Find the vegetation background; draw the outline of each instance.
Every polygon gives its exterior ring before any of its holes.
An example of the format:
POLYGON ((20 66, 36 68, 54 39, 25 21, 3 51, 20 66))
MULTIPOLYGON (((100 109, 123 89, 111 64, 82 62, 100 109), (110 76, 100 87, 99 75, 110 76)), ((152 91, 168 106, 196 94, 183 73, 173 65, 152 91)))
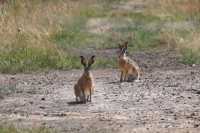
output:
MULTIPOLYGON (((200 0, 152 0, 146 1, 144 5, 139 6, 134 9, 128 9, 132 2, 141 2, 137 0, 78 0, 1 0, 0 7, 0 72, 5 73, 28 72, 36 71, 40 70, 59 69, 63 70, 81 67, 78 60, 81 51, 86 53, 94 51, 117 48, 118 44, 121 40, 125 40, 129 39, 130 52, 157 49, 169 48, 176 49, 178 53, 182 53, 182 59, 179 60, 187 64, 193 64, 200 63, 199 55, 200 43, 199 25, 200 21, 200 0)), ((115 58, 104 58, 103 56, 99 56, 95 67, 103 68, 106 67, 116 67, 115 58)))

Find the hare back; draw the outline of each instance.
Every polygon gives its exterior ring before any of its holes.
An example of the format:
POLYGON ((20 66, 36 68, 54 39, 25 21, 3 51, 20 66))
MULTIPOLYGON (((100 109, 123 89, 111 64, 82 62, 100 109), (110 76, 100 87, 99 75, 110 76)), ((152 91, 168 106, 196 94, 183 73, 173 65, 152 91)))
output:
POLYGON ((138 64, 133 60, 129 58, 127 58, 127 64, 132 66, 133 67, 138 71, 140 70, 138 69, 140 69, 138 64))
POLYGON ((130 59, 130 58, 126 58, 124 59, 120 59, 119 62, 119 66, 121 70, 122 71, 130 73, 134 73, 138 72, 140 68, 139 67, 136 62, 130 59))

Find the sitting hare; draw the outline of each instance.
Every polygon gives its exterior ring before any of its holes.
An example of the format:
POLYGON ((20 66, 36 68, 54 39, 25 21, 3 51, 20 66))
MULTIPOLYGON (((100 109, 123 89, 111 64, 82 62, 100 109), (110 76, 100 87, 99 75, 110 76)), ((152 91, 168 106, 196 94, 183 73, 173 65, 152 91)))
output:
POLYGON ((76 98, 77 103, 79 101, 85 103, 87 102, 85 101, 90 101, 90 103, 92 99, 91 96, 94 91, 94 81, 91 71, 90 73, 91 66, 95 61, 95 56, 93 55, 88 61, 84 58, 86 57, 80 56, 81 60, 81 64, 84 66, 84 72, 77 82, 74 87, 74 91, 76 98))
POLYGON ((120 48, 118 60, 119 66, 119 68, 121 72, 120 82, 127 81, 129 80, 129 77, 130 75, 137 76, 137 81, 139 80, 142 73, 141 69, 140 68, 137 63, 127 56, 126 53, 127 53, 128 41, 126 41, 123 45, 119 45, 119 50, 120 48))

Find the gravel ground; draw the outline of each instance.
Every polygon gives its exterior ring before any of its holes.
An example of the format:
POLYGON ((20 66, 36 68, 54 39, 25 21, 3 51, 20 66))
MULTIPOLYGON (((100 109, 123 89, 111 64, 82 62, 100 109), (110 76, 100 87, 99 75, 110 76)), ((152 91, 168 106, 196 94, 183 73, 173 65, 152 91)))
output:
POLYGON ((148 53, 137 53, 133 55, 139 62, 144 71, 144 74, 139 82, 119 82, 119 71, 116 69, 92 70, 96 84, 96 89, 92 98, 92 102, 85 104, 74 104, 75 98, 73 91, 73 86, 82 73, 82 70, 60 71, 55 71, 39 73, 10 75, 0 74, 0 85, 1 89, 0 100, 0 123, 11 123, 19 127, 34 127, 43 126, 56 129, 60 132, 71 132, 75 133, 78 132, 85 133, 104 132, 115 133, 138 132, 153 133, 158 132, 197 133, 200 128, 200 67, 198 66, 192 67, 184 65, 178 62, 173 52, 167 51, 165 52, 158 52, 154 54, 148 53))

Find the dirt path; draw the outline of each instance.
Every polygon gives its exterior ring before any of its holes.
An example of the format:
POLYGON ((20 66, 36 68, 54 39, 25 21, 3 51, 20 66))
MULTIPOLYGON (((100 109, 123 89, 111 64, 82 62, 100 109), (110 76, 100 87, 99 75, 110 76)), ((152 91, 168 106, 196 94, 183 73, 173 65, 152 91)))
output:
POLYGON ((46 73, 7 75, 0 75, 1 88, 6 88, 11 90, 0 97, 0 123, 4 123, 6 122, 13 123, 18 126, 23 126, 27 127, 34 126, 44 126, 52 128, 56 128, 59 132, 79 132, 83 133, 94 132, 140 132, 150 132, 154 133, 155 131, 162 132, 197 132, 200 127, 200 70, 199 66, 193 67, 185 66, 176 62, 176 58, 171 58, 174 53, 162 52, 155 55, 150 55, 150 53, 135 54, 133 57, 137 57, 137 58, 144 69, 145 73, 140 82, 129 82, 119 83, 119 74, 117 70, 113 69, 97 70, 93 70, 96 83, 96 89, 91 103, 74 105, 69 103, 75 101, 72 87, 82 72, 78 70, 66 71, 54 71, 46 73), (148 61, 154 58, 151 62, 148 61))

